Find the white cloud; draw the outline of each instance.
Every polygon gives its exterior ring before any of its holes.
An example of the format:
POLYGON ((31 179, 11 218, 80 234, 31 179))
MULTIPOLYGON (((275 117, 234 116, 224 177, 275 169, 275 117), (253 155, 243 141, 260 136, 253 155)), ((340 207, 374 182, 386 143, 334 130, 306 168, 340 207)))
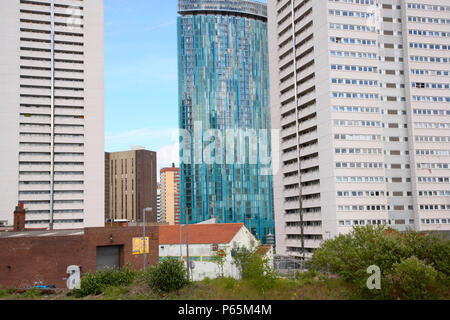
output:
POLYGON ((168 167, 172 167, 173 162, 177 168, 179 165, 179 144, 178 142, 171 145, 168 145, 161 148, 157 151, 157 155, 158 177, 158 181, 159 179, 159 171, 163 168, 168 167))

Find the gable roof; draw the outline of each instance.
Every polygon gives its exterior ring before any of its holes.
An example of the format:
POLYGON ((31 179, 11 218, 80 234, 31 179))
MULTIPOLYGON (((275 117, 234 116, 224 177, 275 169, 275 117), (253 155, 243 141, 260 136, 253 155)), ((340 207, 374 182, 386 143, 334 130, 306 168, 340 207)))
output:
MULTIPOLYGON (((218 244, 229 243, 244 225, 244 223, 229 223, 225 224, 193 224, 188 226, 189 244, 218 244)), ((159 244, 180 244, 180 225, 164 225, 159 227, 159 244)), ((186 226, 182 226, 181 238, 182 244, 186 244, 186 226)))

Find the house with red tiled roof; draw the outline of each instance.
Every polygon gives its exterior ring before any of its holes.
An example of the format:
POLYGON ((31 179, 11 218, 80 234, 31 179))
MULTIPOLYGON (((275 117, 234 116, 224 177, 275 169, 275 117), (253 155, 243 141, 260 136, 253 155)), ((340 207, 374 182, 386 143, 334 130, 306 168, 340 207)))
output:
MULTIPOLYGON (((240 278, 239 272, 233 263, 232 250, 245 247, 250 250, 253 250, 260 246, 258 239, 251 233, 243 223, 229 223, 227 224, 193 224, 188 226, 172 225, 159 226, 159 252, 160 260, 170 258, 177 259, 181 259, 186 263, 188 254, 191 267, 190 272, 192 281, 200 281, 207 277, 213 279, 221 275, 228 277, 240 278), (222 267, 217 263, 216 258, 218 254, 222 254, 224 263, 222 267)), ((272 253, 272 255, 274 250, 259 248, 264 251, 264 255, 272 253)))

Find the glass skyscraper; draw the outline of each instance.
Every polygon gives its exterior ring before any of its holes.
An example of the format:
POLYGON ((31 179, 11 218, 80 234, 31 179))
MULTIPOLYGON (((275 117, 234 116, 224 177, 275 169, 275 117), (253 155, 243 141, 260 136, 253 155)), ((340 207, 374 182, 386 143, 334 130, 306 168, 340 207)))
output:
POLYGON ((181 223, 197 223, 214 218, 220 223, 242 222, 265 244, 268 233, 274 235, 272 174, 271 163, 271 144, 269 94, 269 78, 267 32, 267 6, 259 2, 244 0, 179 0, 178 35, 179 88, 180 162, 180 201, 181 223))

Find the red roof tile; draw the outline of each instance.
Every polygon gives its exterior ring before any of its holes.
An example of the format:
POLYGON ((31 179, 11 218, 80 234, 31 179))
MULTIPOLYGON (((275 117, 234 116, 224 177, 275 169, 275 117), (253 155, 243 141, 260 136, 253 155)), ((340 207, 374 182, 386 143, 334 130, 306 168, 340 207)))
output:
MULTIPOLYGON (((229 243, 244 225, 243 223, 229 223, 227 224, 193 224, 188 226, 189 244, 216 244, 229 243)), ((166 225, 159 227, 159 244, 180 244, 180 225, 166 225)), ((183 225, 181 238, 184 245, 186 242, 186 227, 183 225)))

